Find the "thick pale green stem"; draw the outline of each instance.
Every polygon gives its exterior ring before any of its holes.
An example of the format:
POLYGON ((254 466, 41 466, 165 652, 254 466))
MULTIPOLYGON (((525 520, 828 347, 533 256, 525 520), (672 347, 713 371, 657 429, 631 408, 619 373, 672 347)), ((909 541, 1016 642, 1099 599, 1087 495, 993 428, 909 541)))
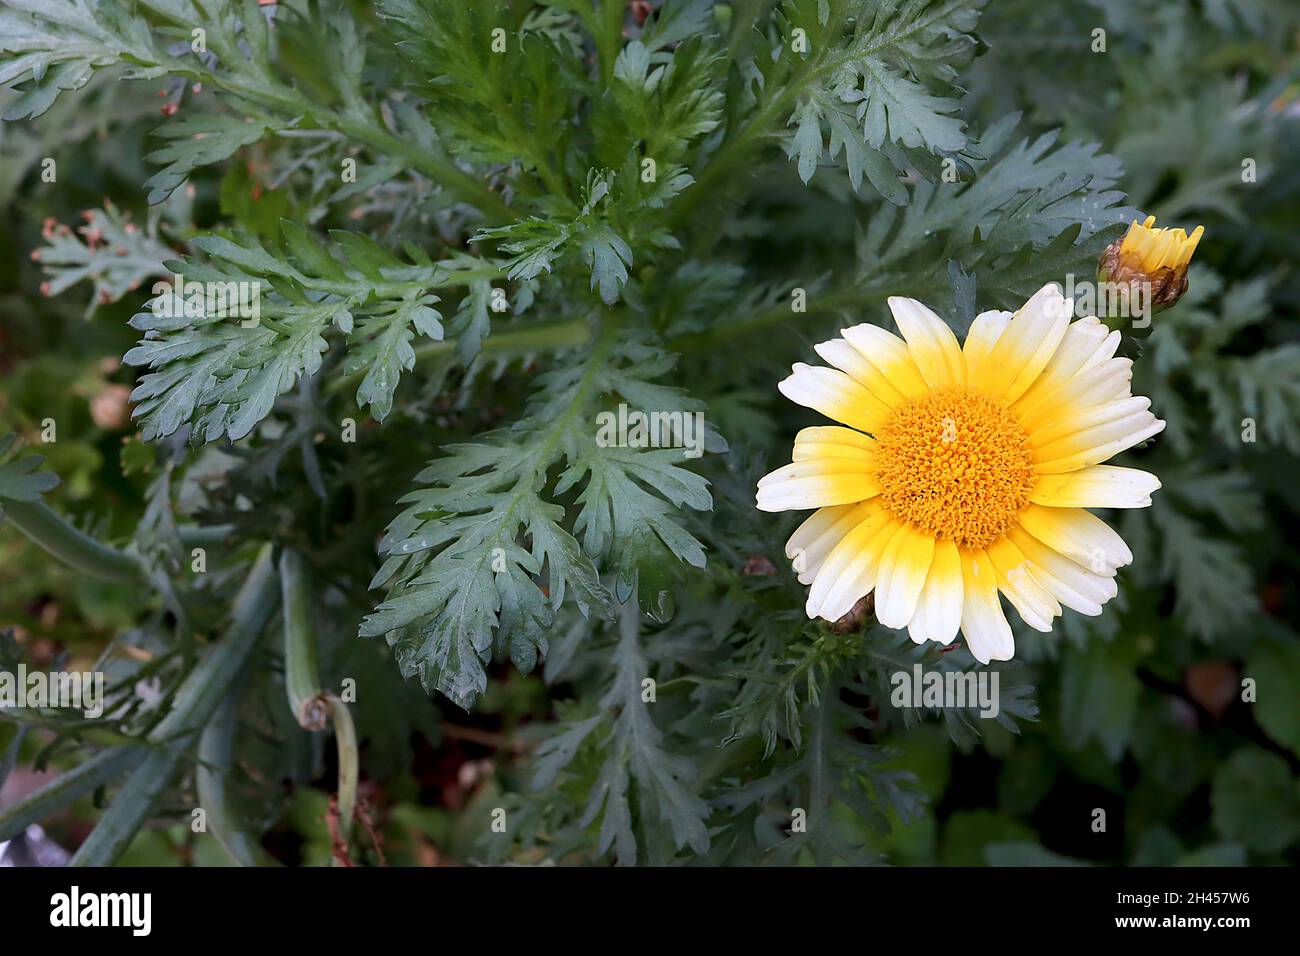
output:
POLYGON ((312 731, 323 729, 328 716, 328 710, 320 683, 317 649, 312 619, 310 571, 303 557, 295 551, 285 549, 280 559, 281 602, 284 632, 285 677, 290 709, 300 726, 312 731))
POLYGON ((238 705, 245 680, 240 679, 231 690, 205 728, 200 739, 196 783, 200 805, 205 810, 208 829, 235 865, 248 867, 275 864, 273 860, 243 827, 238 814, 232 806, 227 787, 228 778, 234 767, 234 745, 238 724, 238 705))
POLYGON ((53 556, 79 571, 101 579, 125 583, 139 580, 143 571, 136 557, 103 544, 75 528, 41 501, 27 502, 6 499, 4 506, 5 518, 26 536, 53 556))
POLYGON ((206 726, 248 660, 275 607, 277 595, 269 544, 263 547, 234 601, 232 621, 227 633, 189 673, 173 699, 171 712, 149 733, 149 742, 156 746, 130 778, 71 861, 72 866, 106 866, 114 863, 158 806, 194 740, 194 735, 206 726))
POLYGON ((303 105, 324 128, 335 130, 372 148, 382 156, 401 156, 416 169, 478 209, 491 221, 508 223, 518 218, 510 206, 479 177, 460 168, 448 157, 421 147, 405 138, 391 134, 370 117, 341 116, 304 100, 303 105))
POLYGON ((187 547, 209 546, 224 543, 234 533, 235 525, 195 526, 191 525, 179 528, 178 532, 183 544, 187 547))
MULTIPOLYGON (((286 687, 289 706, 300 726, 311 732, 323 730, 327 720, 332 721, 338 758, 338 796, 339 830, 345 850, 350 839, 359 779, 359 752, 354 722, 346 705, 335 695, 324 691, 320 680, 315 630, 312 619, 313 601, 310 570, 304 558, 297 552, 286 550, 280 558, 286 687)), ((342 862, 335 857, 335 866, 342 862)))
POLYGON ((160 743, 178 735, 199 731, 207 723, 242 668, 270 618, 276 603, 275 577, 270 545, 263 545, 234 601, 232 619, 228 632, 188 676, 173 700, 172 710, 150 734, 150 739, 160 743))
POLYGON ((326 695, 335 735, 338 764, 338 806, 340 825, 340 832, 345 843, 350 839, 353 817, 355 812, 359 780, 359 751, 355 725, 346 704, 333 694, 326 695))
POLYGON ((148 752, 142 765, 133 772, 89 835, 69 861, 69 866, 111 866, 117 861, 158 806, 176 774, 184 751, 178 742, 167 747, 148 752))
POLYGON ((140 746, 121 746, 102 752, 46 784, 19 802, 0 812, 0 842, 11 839, 21 833, 28 825, 45 819, 139 765, 145 759, 147 748, 140 746))

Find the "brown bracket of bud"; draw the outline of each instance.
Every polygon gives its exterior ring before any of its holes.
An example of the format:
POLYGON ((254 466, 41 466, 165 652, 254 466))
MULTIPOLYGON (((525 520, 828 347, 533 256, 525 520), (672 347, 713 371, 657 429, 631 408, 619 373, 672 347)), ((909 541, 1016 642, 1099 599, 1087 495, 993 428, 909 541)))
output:
POLYGON ((1167 266, 1159 268, 1149 273, 1144 270, 1140 262, 1131 257, 1121 255, 1122 239, 1109 244, 1100 258, 1098 268, 1098 281, 1110 282, 1130 289, 1135 304, 1146 305, 1142 300, 1145 290, 1149 289, 1151 300, 1149 304, 1153 313, 1173 305, 1186 293, 1189 284, 1186 265, 1179 269, 1167 266))
POLYGON ((312 732, 317 732, 323 730, 329 721, 331 710, 331 695, 324 693, 303 700, 296 714, 298 724, 305 730, 312 732))
POLYGON ((850 610, 850 611, 830 625, 831 631, 837 634, 845 634, 859 631, 868 620, 874 616, 874 591, 859 599, 850 610))

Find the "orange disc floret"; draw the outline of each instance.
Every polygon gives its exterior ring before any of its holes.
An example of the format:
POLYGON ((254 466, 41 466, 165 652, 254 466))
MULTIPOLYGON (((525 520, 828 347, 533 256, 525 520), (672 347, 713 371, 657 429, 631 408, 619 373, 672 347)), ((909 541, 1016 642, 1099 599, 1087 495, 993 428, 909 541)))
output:
POLYGON ((877 477, 883 504, 896 516, 937 537, 945 537, 966 548, 983 548, 1002 537, 1027 503, 1032 486, 1032 462, 1028 439, 1014 414, 1002 404, 965 387, 938 389, 897 407, 878 432, 877 477))

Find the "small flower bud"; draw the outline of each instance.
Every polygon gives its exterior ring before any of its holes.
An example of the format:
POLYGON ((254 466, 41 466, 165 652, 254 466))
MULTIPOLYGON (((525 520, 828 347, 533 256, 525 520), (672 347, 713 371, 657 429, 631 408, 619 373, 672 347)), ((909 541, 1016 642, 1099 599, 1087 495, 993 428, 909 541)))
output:
MULTIPOLYGON (((1122 238, 1113 243, 1103 252, 1098 265, 1098 281, 1119 286, 1128 311, 1153 314, 1171 306, 1179 300, 1188 288, 1187 270, 1191 259, 1204 231, 1204 226, 1198 226, 1189 236, 1182 228, 1159 228, 1154 226, 1155 216, 1149 216, 1141 224, 1135 220, 1122 238)), ((1119 316, 1102 316, 1113 328, 1119 316)))

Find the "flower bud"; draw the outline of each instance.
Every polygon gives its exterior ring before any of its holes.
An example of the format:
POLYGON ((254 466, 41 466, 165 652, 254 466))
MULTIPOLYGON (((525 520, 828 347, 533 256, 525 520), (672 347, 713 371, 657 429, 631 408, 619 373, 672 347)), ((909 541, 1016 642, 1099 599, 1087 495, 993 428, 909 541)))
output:
MULTIPOLYGON (((1098 281, 1119 285, 1122 297, 1133 314, 1150 315, 1176 304, 1188 288, 1187 270, 1191 259, 1204 231, 1204 226, 1197 226, 1190 235, 1180 228, 1159 228, 1154 226, 1155 216, 1148 216, 1143 223, 1134 221, 1123 237, 1107 247, 1098 263, 1098 281)), ((1102 316, 1112 328, 1120 316, 1102 316)))

